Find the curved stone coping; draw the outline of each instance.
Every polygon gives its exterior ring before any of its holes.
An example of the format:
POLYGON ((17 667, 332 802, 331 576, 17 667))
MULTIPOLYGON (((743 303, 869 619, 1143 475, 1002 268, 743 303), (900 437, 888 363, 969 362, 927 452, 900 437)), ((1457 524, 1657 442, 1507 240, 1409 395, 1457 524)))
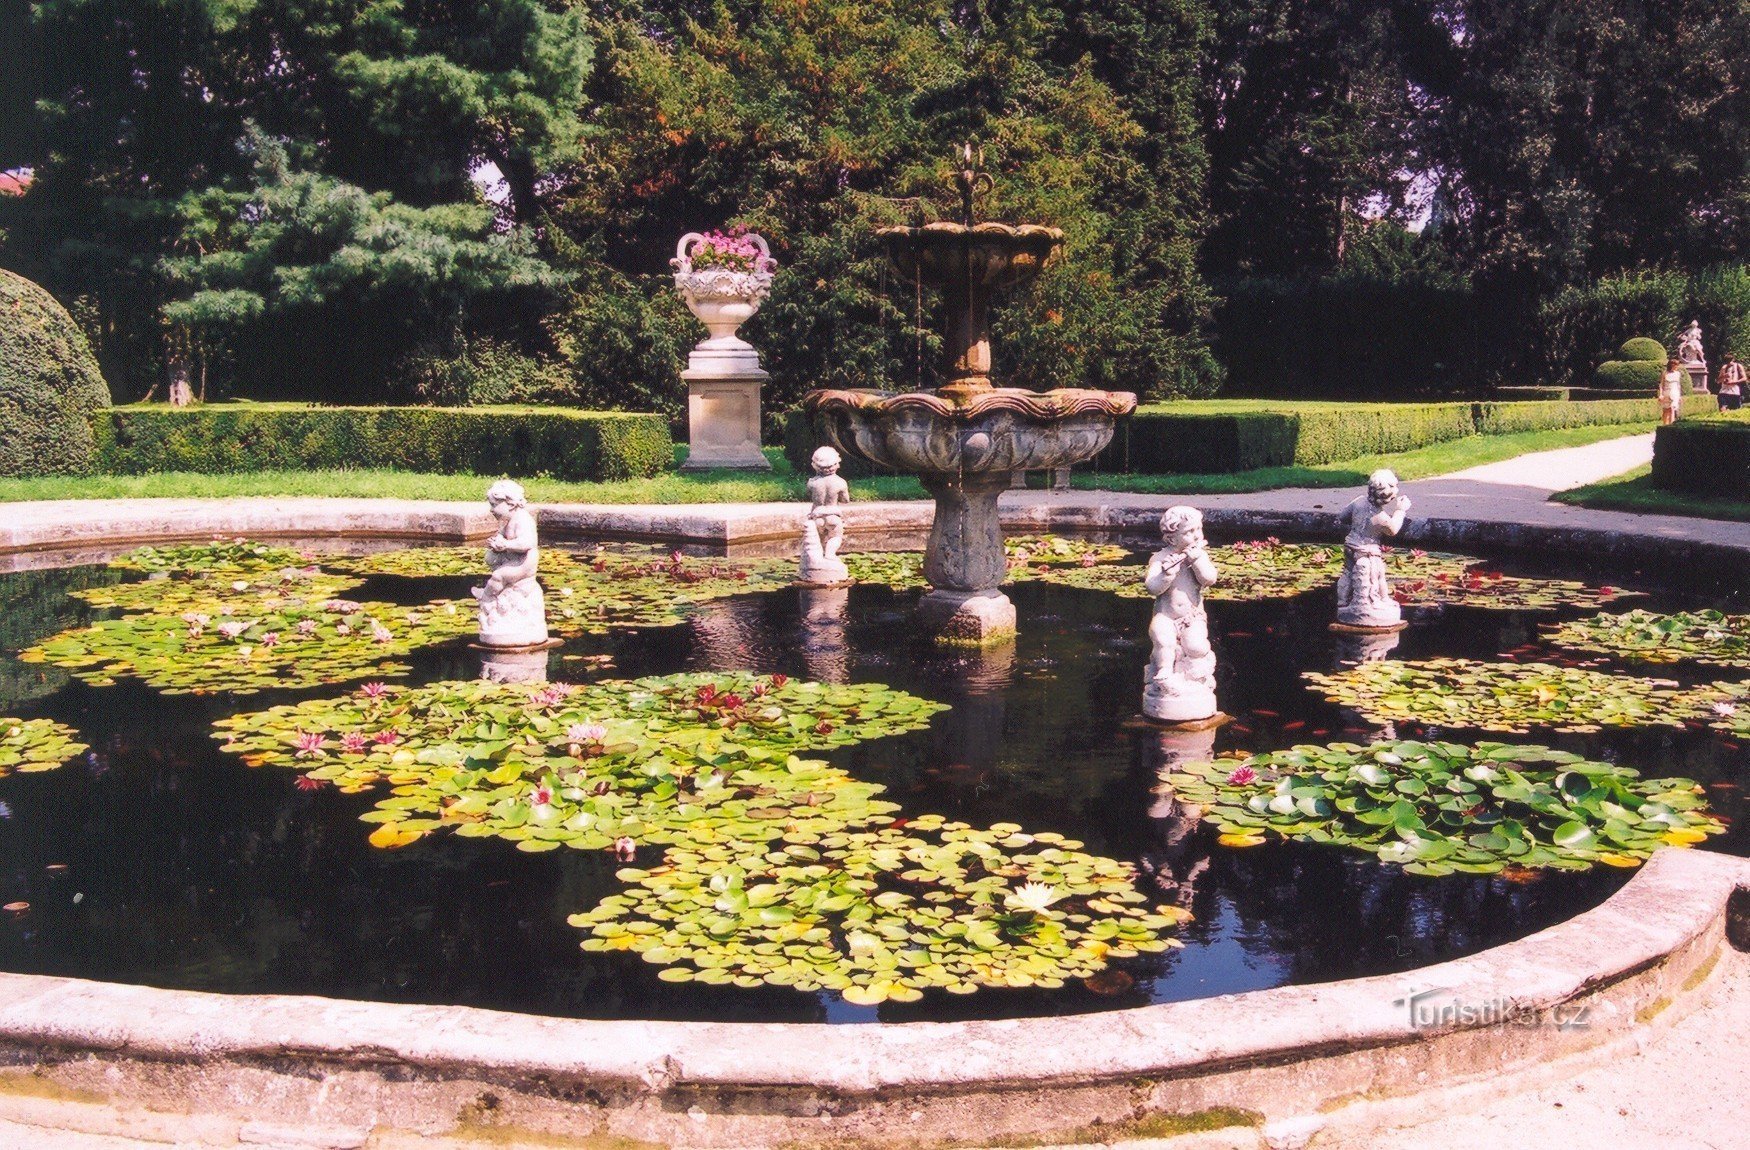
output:
POLYGON ((1079 1016, 877 1026, 609 1021, 545 1018, 468 1008, 176 991, 42 976, 0 975, 0 1056, 70 1090, 98 1091, 120 1102, 172 1075, 191 1099, 225 1094, 258 1118, 406 1123, 423 1113, 425 1129, 443 1129, 484 1083, 517 1122, 551 1130, 600 1129, 697 1145, 748 1145, 856 1132, 860 1137, 953 1133, 973 1113, 984 1136, 1009 1129, 1046 1131, 1131 1120, 1143 1112, 1192 1114, 1219 1106, 1276 1119, 1338 1108, 1360 1097, 1380 1098, 1489 1073, 1599 1046, 1659 1012, 1704 980, 1722 943, 1728 898, 1750 883, 1750 862, 1722 855, 1671 848, 1656 855, 1619 893, 1589 912, 1520 941, 1417 971, 1079 1016), (1420 993, 1427 1011, 1451 1003, 1452 1016, 1417 1027, 1405 999, 1420 993), (348 1091, 330 1092, 335 1075, 348 1075, 348 1091))

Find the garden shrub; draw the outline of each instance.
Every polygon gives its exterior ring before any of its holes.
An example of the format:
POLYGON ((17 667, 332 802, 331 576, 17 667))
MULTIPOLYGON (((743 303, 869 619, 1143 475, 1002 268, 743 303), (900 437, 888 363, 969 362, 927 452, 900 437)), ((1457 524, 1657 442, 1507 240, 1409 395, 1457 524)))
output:
POLYGON ((509 343, 487 337, 467 341, 456 355, 445 355, 424 346, 400 359, 393 373, 394 388, 415 403, 456 406, 554 403, 566 400, 572 380, 563 366, 525 354, 509 343))
POLYGON ((112 408, 94 419, 102 471, 119 474, 183 471, 214 473, 278 469, 380 468, 437 473, 509 474, 577 480, 610 480, 649 476, 673 465, 673 447, 666 420, 655 414, 574 411, 554 408, 476 407, 472 408, 344 407, 242 403, 177 409, 155 405, 112 408))
POLYGON ((1640 361, 1655 362, 1663 366, 1669 358, 1665 347, 1656 340, 1646 337, 1635 337, 1624 342, 1619 350, 1619 359, 1625 361, 1640 361))
POLYGON ((1636 392, 1652 395, 1656 393, 1665 369, 1665 361, 1639 360, 1613 360, 1600 364, 1593 376, 1594 385, 1601 390, 1636 392))
POLYGON ((90 473, 96 463, 97 449, 90 422, 91 416, 110 405, 109 393, 87 340, 66 310, 46 290, 16 274, 0 269, 0 476, 90 473))
POLYGON ((1656 429, 1651 477, 1654 486, 1664 490, 1720 499, 1750 500, 1750 413, 1726 413, 1681 421, 1656 429))

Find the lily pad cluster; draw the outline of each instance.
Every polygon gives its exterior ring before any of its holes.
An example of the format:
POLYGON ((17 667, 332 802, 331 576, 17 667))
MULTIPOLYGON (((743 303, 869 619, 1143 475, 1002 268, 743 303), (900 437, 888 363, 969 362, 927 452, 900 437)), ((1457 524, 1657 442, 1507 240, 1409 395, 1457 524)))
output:
POLYGON ((324 572, 313 566, 262 567, 258 568, 209 566, 184 572, 158 573, 145 580, 92 587, 71 593, 93 607, 176 616, 189 611, 207 614, 271 611, 306 600, 335 598, 360 585, 360 579, 324 572))
POLYGON ((1661 614, 1636 609, 1621 615, 1604 614, 1565 622, 1546 629, 1546 637, 1555 644, 1571 650, 1592 652, 1624 660, 1655 663, 1692 662, 1735 667, 1750 667, 1750 615, 1728 615, 1715 610, 1661 614))
POLYGON ((95 685, 110 685, 123 676, 135 677, 170 694, 220 692, 251 693, 267 687, 307 687, 365 677, 403 675, 411 668, 401 658, 416 649, 474 632, 474 611, 451 600, 412 606, 328 598, 319 582, 293 592, 280 584, 221 595, 207 587, 192 604, 167 591, 161 609, 142 610, 60 633, 19 654, 22 661, 54 664, 95 685))
POLYGON ((1392 741, 1363 746, 1347 743, 1295 747, 1234 761, 1190 764, 1163 772, 1162 780, 1183 802, 1200 805, 1230 846, 1258 845, 1269 835, 1355 847, 1418 874, 1493 873, 1509 866, 1583 870, 1595 865, 1634 866, 1665 845, 1689 846, 1725 829, 1719 820, 1705 812, 1702 789, 1689 778, 1643 779, 1631 769, 1540 746, 1512 746, 1494 742, 1465 746, 1447 742, 1392 741))
POLYGON ((439 830, 512 840, 523 850, 602 849, 628 837, 635 843, 675 843, 735 837, 820 833, 891 816, 896 806, 874 799, 883 787, 856 781, 823 763, 795 758, 797 751, 847 745, 923 727, 943 705, 876 684, 832 685, 740 674, 688 674, 586 685, 448 682, 410 689, 372 683, 340 699, 309 701, 219 720, 215 735, 252 765, 292 766, 311 780, 355 793, 385 782, 390 791, 364 819, 382 824, 371 841, 397 847, 439 830))
POLYGON ((0 778, 15 771, 30 772, 44 771, 56 768, 89 749, 88 744, 77 741, 78 731, 63 724, 42 718, 25 720, 0 717, 0 778))
POLYGON ((111 560, 107 566, 117 570, 147 573, 262 572, 302 566, 309 562, 309 556, 299 551, 239 538, 230 540, 142 547, 111 560))
POLYGON ((1182 945, 1164 933, 1188 916, 1178 910, 1151 911, 1126 864, 1081 852, 1079 843, 1051 833, 1028 835, 1012 823, 981 830, 931 814, 899 826, 670 849, 659 867, 619 871, 632 888, 569 920, 590 932, 584 950, 632 952, 664 968, 659 979, 751 987, 770 983, 808 991, 830 988, 856 1004, 917 1000, 928 987, 968 994, 982 987, 1057 987, 1100 970, 1110 960, 1182 945))
POLYGON ((1096 564, 1124 562, 1130 558, 1131 552, 1121 545, 1095 542, 1071 536, 1042 534, 1014 536, 1005 540, 1006 557, 1011 566, 1038 565, 1065 565, 1092 566, 1096 564))
POLYGON ((1670 680, 1612 675, 1593 670, 1540 663, 1509 664, 1440 658, 1422 661, 1384 660, 1331 673, 1307 672, 1302 675, 1335 703, 1355 709, 1374 722, 1402 721, 1504 732, 1522 732, 1537 727, 1576 732, 1643 725, 1679 726, 1688 719, 1706 717, 1720 694, 1712 688, 1686 691, 1670 680))

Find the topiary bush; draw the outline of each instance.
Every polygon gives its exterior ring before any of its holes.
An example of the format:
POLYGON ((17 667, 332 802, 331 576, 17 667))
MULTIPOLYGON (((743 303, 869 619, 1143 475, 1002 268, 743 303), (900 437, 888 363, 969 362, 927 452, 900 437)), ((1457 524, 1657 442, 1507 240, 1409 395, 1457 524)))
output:
POLYGON ((673 445, 665 418, 655 414, 528 408, 319 407, 306 405, 240 403, 177 409, 155 404, 113 408, 94 419, 103 470, 120 475, 176 471, 219 473, 261 470, 375 468, 449 474, 542 476, 575 480, 614 480, 648 476, 673 466, 673 445))
POLYGON ((1669 357, 1665 347, 1656 340, 1646 337, 1634 337, 1624 342, 1619 349, 1619 359, 1625 361, 1639 361, 1656 362, 1662 366, 1668 362, 1669 357))
POLYGON ((90 421, 92 415, 110 405, 110 396, 88 342, 64 307, 39 285, 0 268, 0 476, 30 476, 52 474, 90 474, 97 461, 97 449, 90 421))
POLYGON ((1750 413, 1736 412, 1680 421, 1656 430, 1650 481, 1659 489, 1719 499, 1750 500, 1750 413))
POLYGON ((1594 387, 1611 391, 1640 392, 1651 395, 1656 393, 1665 370, 1665 360, 1612 360, 1600 364, 1593 376, 1594 387))

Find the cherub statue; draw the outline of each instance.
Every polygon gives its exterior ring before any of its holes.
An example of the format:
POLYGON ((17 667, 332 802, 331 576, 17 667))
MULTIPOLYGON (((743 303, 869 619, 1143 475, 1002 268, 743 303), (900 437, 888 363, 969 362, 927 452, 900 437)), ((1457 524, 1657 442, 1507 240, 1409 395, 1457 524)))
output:
POLYGON ((842 509, 850 503, 849 485, 838 473, 841 463, 839 452, 831 446, 820 446, 811 456, 811 465, 814 475, 806 482, 811 506, 804 520, 798 581, 806 584, 827 585, 844 583, 849 580, 848 570, 838 554, 844 535, 842 509))
POLYGON ((536 524, 521 485, 508 479, 493 483, 487 494, 489 506, 501 529, 486 542, 486 558, 490 574, 484 584, 471 590, 479 605, 479 644, 491 647, 522 647, 546 644, 548 637, 544 613, 544 594, 536 576, 539 553, 536 524))
POLYGON ((1165 722, 1189 722, 1212 718, 1218 713, 1214 689, 1215 662, 1203 601, 1203 589, 1217 582, 1218 573, 1207 551, 1200 512, 1186 505, 1170 508, 1161 519, 1161 535, 1167 546, 1152 556, 1145 577, 1145 588, 1157 598, 1149 631, 1153 650, 1145 675, 1144 713, 1165 722))
POLYGON ((1677 342, 1677 358, 1685 365, 1694 364, 1705 365, 1702 330, 1698 320, 1692 320, 1689 325, 1679 334, 1677 342))
POLYGON ((1347 626, 1384 629, 1402 627, 1402 611, 1392 594, 1386 574, 1382 540, 1400 533, 1412 501, 1400 492, 1397 477, 1390 469, 1379 469, 1370 476, 1367 493, 1354 499, 1343 514, 1348 529, 1344 544, 1344 564, 1337 588, 1338 622, 1347 626))

